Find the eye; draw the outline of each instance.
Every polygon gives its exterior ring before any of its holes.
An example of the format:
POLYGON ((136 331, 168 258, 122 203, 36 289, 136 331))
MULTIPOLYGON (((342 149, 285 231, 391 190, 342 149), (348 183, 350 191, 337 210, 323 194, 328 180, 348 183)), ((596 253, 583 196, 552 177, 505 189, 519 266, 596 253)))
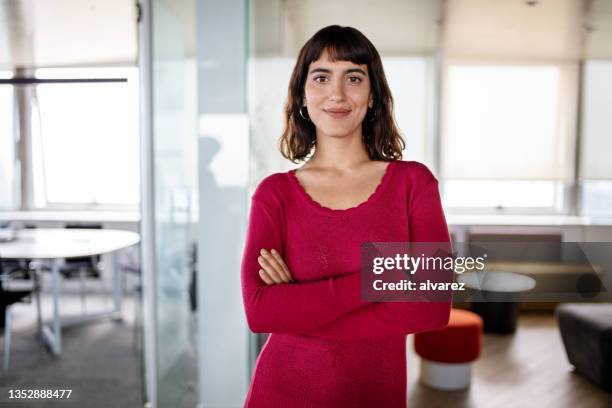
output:
POLYGON ((349 76, 348 79, 350 83, 355 84, 361 83, 364 80, 358 76, 349 76))
POLYGON ((321 75, 320 76, 316 76, 312 79, 316 82, 321 83, 327 82, 328 78, 325 76, 321 75))

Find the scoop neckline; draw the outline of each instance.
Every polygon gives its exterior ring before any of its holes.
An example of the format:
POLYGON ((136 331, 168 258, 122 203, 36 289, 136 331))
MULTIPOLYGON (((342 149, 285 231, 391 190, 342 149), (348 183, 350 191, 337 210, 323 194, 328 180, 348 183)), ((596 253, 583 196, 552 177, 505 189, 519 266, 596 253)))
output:
POLYGON ((321 213, 329 215, 346 215, 366 208, 376 201, 383 192, 385 188, 388 184, 392 173, 392 169, 395 164, 395 160, 393 160, 388 162, 382 177, 372 194, 365 200, 355 206, 343 209, 332 209, 321 204, 310 196, 300 182, 296 175, 297 169, 293 169, 288 172, 290 180, 300 196, 310 207, 321 213))

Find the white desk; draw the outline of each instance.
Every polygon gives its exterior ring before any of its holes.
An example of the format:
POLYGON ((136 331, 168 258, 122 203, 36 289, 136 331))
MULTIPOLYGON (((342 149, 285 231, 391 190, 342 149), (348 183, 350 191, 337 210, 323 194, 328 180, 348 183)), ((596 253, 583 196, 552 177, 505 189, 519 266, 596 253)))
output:
POLYGON ((52 287, 53 301, 53 319, 51 327, 44 325, 42 333, 43 339, 55 355, 61 355, 61 327, 68 326, 108 316, 121 319, 121 306, 122 292, 120 274, 117 262, 116 251, 137 244, 140 240, 139 234, 133 232, 104 229, 40 229, 28 229, 17 231, 17 239, 13 241, 0 243, 0 257, 7 259, 22 259, 51 260, 52 287), (61 319, 59 311, 60 285, 61 275, 59 270, 63 259, 67 258, 100 255, 111 254, 113 263, 113 290, 114 306, 111 311, 61 319))
POLYGON ((136 223, 140 221, 140 211, 101 211, 97 210, 91 211, 76 211, 54 210, 28 210, 26 211, 0 211, 0 221, 9 222, 19 221, 36 223, 37 222, 79 222, 112 223, 136 223))

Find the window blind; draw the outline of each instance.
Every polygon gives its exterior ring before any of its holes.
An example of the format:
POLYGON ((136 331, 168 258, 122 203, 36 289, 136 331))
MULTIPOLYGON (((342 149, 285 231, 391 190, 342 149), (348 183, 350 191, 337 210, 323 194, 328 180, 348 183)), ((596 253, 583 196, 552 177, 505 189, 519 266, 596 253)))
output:
POLYGON ((584 69, 582 119, 582 135, 580 167, 581 178, 592 180, 612 180, 612 126, 612 61, 587 61, 584 69))
POLYGON ((473 179, 486 180, 533 180, 570 181, 573 175, 575 130, 576 86, 577 67, 573 64, 545 65, 483 65, 448 63, 445 68, 442 133, 442 173, 444 178, 459 180, 473 179))

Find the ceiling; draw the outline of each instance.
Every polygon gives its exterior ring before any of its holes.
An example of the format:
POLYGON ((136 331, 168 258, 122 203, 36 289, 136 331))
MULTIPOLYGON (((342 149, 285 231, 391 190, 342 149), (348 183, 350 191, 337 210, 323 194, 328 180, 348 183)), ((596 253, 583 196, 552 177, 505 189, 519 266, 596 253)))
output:
POLYGON ((384 55, 406 55, 432 52, 440 45, 448 57, 519 60, 577 60, 581 58, 612 58, 612 0, 335 0, 252 0, 251 46, 256 56, 295 56, 306 41, 319 29, 330 24, 351 25, 361 30, 384 55))
POLYGON ((134 0, 0 0, 0 69, 70 66, 123 65, 135 65, 137 56, 137 35, 136 8, 134 0))
POLYGON ((434 51, 437 44, 437 26, 442 4, 441 0, 257 0, 251 0, 251 49, 255 56, 272 56, 277 55, 296 56, 304 43, 317 31, 326 26, 335 24, 355 27, 365 34, 376 46, 381 54, 390 55, 422 54, 434 51))
POLYGON ((579 59, 582 52, 582 17, 584 4, 584 0, 542 0, 529 2, 522 0, 448 0, 447 4, 443 44, 447 55, 461 57, 517 59, 566 60, 579 59))
MULTIPOLYGON (((330 24, 352 25, 364 32, 384 55, 406 55, 432 52, 441 44, 448 56, 487 58, 532 59, 562 59, 575 60, 582 57, 612 60, 612 0, 377 0, 250 0, 251 22, 251 51, 258 56, 273 55, 295 56, 303 43, 319 29, 330 24)), ((136 64, 138 50, 135 0, 0 0, 0 69, 44 67, 130 65, 136 64)), ((165 44, 171 52, 177 43, 186 44, 190 55, 195 54, 196 42, 195 9, 198 0, 156 0, 161 37, 160 46, 165 44), (193 27, 181 27, 173 21, 185 21, 194 19, 193 27)))
POLYGON ((612 59, 612 0, 596 0, 591 2, 587 12, 586 21, 588 32, 588 39, 585 52, 588 58, 597 59, 612 59))

